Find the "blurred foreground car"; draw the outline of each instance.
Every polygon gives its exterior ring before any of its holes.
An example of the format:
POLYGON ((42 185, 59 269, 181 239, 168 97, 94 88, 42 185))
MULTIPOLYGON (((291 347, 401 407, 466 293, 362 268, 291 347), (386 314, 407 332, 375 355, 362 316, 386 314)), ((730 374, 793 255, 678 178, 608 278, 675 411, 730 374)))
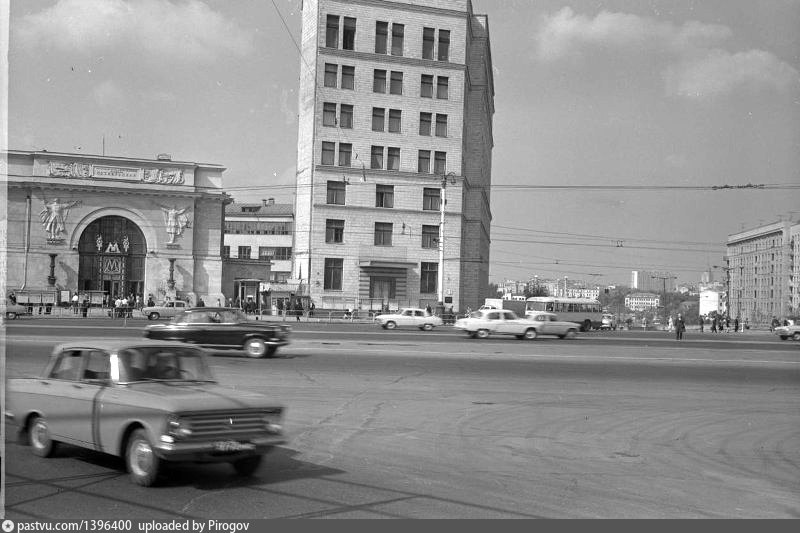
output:
POLYGON ((177 315, 168 324, 155 324, 146 327, 144 334, 145 338, 185 342, 199 345, 211 349, 226 349, 243 350, 247 356, 257 358, 272 357, 280 346, 288 345, 289 326, 265 321, 250 321, 242 310, 234 308, 197 307, 184 310, 177 315))
POLYGON ((160 318, 172 318, 190 306, 185 301, 165 301, 154 306, 142 307, 142 313, 150 320, 156 320, 160 318))
POLYGON ((555 335, 561 338, 574 338, 580 328, 578 323, 558 321, 556 315, 546 312, 536 312, 523 319, 519 317, 511 310, 482 309, 474 312, 468 317, 460 319, 455 322, 454 327, 464 331, 473 338, 487 338, 493 334, 513 335, 517 338, 531 340, 541 335, 555 335))
POLYGON ((796 341, 800 341, 800 325, 794 324, 796 325, 779 326, 774 329, 775 334, 779 336, 782 340, 786 340, 790 338, 796 341))
POLYGON ((83 342, 56 346, 41 378, 9 378, 7 385, 6 421, 9 427, 15 426, 19 437, 30 445, 34 454, 43 457, 51 456, 58 443, 62 442, 123 457, 133 483, 148 487, 155 482, 163 462, 230 462, 239 475, 250 475, 260 466, 263 456, 274 446, 285 442, 282 432, 283 407, 261 394, 222 387, 215 381, 208 368, 203 350, 185 344, 126 339, 117 341, 83 342))
POLYGON ((4 315, 7 320, 13 320, 17 318, 22 315, 28 315, 28 307, 15 303, 13 303, 6 298, 3 305, 4 315))
POLYGON ((424 309, 416 308, 402 308, 396 313, 382 314, 375 317, 375 321, 381 325, 384 329, 395 329, 396 327, 409 326, 417 327, 425 331, 431 331, 434 327, 443 325, 442 319, 435 315, 428 314, 424 309))

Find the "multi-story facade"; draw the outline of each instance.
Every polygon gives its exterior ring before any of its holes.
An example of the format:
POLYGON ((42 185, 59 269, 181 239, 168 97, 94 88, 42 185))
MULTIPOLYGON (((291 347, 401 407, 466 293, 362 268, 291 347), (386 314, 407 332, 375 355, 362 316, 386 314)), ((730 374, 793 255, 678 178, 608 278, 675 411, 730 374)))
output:
POLYGON ((291 293, 296 292, 297 282, 293 284, 291 289, 286 286, 292 274, 292 260, 294 227, 293 204, 276 204, 271 197, 258 203, 230 203, 225 210, 224 239, 222 254, 224 262, 223 292, 229 297, 245 302, 250 298, 256 301, 259 293, 267 292, 266 283, 271 293, 280 288, 280 292, 291 293))
POLYGON ((631 287, 640 291, 659 292, 674 292, 677 287, 677 278, 674 274, 667 272, 661 272, 638 270, 631 271, 631 287))
POLYGON ((494 92, 487 16, 473 14, 470 0, 304 0, 302 26, 294 275, 308 282, 310 294, 317 307, 358 308, 436 303, 441 295, 445 308, 478 308, 488 284, 491 211, 490 202, 493 100, 494 92))
POLYGON ((800 268, 798 264, 800 249, 800 224, 783 221, 760 226, 728 236, 726 259, 727 263, 728 305, 731 316, 746 319, 752 324, 761 325, 768 323, 774 316, 778 318, 797 315, 800 304, 800 296, 798 292, 798 283, 800 279, 800 268))
POLYGON ((631 293, 625 297, 625 307, 633 311, 643 311, 649 309, 657 308, 660 304, 660 298, 658 295, 650 293, 631 293))

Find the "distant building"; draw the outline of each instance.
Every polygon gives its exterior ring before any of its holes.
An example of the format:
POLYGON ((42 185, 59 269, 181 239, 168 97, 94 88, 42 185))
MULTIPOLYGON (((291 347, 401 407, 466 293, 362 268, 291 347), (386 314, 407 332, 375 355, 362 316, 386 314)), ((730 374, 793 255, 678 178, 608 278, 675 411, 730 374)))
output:
POLYGON ((649 309, 657 308, 660 304, 660 296, 650 293, 632 293, 625 297, 625 307, 633 311, 643 311, 649 309))
POLYGON ((732 316, 748 319, 751 324, 763 325, 768 323, 774 315, 778 318, 800 314, 800 294, 797 289, 800 282, 800 224, 783 221, 764 225, 730 235, 727 240, 727 275, 729 308, 732 316))
POLYGON ((712 312, 723 314, 725 313, 724 302, 723 298, 724 294, 722 291, 709 289, 700 290, 699 303, 699 314, 702 316, 707 316, 712 312))
POLYGON ((677 285, 677 277, 673 274, 669 272, 665 272, 638 270, 631 271, 631 288, 641 291, 655 292, 660 293, 665 292, 675 292, 677 285))

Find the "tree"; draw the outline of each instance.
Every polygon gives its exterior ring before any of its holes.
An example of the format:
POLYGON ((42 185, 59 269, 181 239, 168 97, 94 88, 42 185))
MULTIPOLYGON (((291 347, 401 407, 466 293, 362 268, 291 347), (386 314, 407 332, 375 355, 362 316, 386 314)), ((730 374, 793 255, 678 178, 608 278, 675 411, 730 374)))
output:
POLYGON ((525 298, 536 297, 543 297, 550 296, 546 287, 540 285, 535 287, 531 288, 526 287, 524 294, 525 298))
POLYGON ((486 294, 482 297, 485 298, 498 298, 499 288, 498 284, 494 283, 490 283, 487 285, 486 294))

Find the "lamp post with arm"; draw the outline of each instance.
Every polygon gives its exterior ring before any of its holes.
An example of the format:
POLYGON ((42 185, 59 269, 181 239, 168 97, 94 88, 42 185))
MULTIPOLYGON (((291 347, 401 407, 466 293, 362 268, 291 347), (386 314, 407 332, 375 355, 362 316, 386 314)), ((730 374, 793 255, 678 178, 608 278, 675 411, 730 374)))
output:
POLYGON ((437 315, 442 316, 444 312, 444 263, 445 241, 445 218, 446 196, 446 189, 448 178, 453 186, 456 182, 456 176, 454 172, 448 172, 442 176, 441 183, 440 212, 440 218, 438 246, 439 255, 438 260, 437 298, 438 298, 435 311, 437 315))
POLYGON ((675 279, 675 276, 663 275, 651 275, 651 279, 661 279, 663 283, 663 306, 664 310, 663 315, 664 323, 662 324, 666 325, 668 321, 667 310, 666 285, 666 280, 671 279, 675 279))

